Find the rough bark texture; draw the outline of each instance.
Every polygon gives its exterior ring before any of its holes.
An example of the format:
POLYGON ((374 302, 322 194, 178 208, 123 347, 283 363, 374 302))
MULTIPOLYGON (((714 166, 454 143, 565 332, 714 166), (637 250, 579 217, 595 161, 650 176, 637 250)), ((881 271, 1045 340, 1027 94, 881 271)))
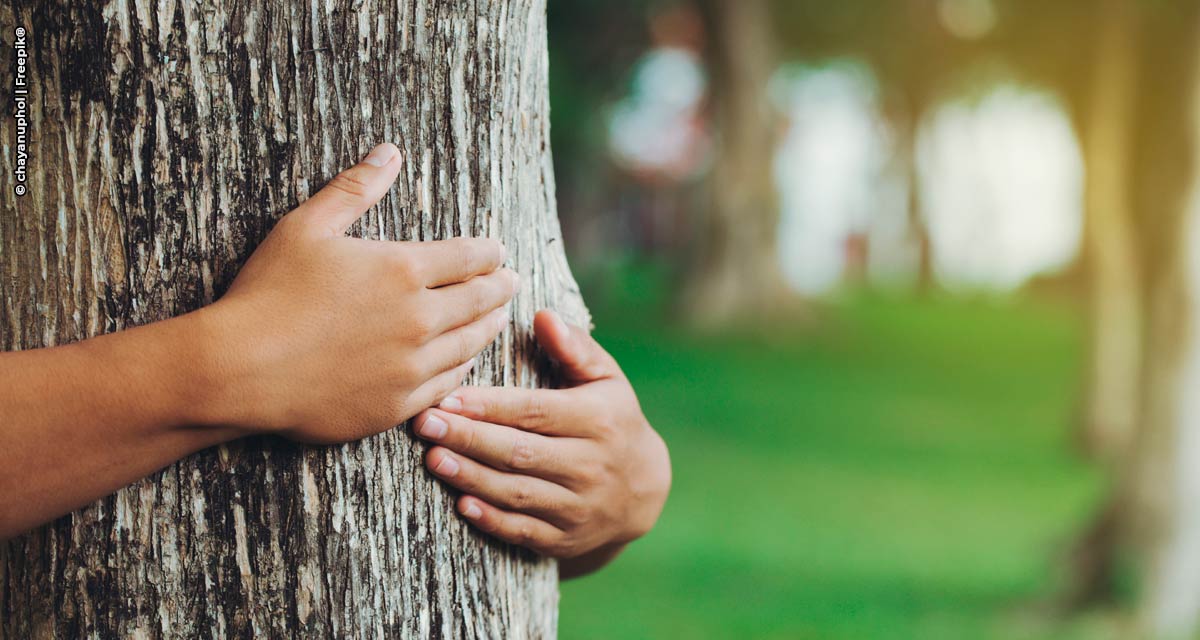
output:
POLYGON ((766 91, 774 65, 770 17, 766 0, 700 0, 700 5, 710 40, 708 59, 711 80, 710 97, 716 142, 714 167, 708 183, 706 215, 697 242, 695 262, 684 288, 683 301, 690 320, 702 325, 720 325, 738 316, 747 316, 776 309, 788 294, 778 259, 779 195, 774 183, 774 159, 777 122, 766 91))
MULTIPOLYGON (((16 25, 30 30, 32 156, 28 196, 15 198, 12 168, 13 118, 4 118, 3 217, 0 221, 0 345, 9 350, 55 345, 181 314, 215 300, 276 219, 381 140, 401 147, 404 167, 396 186, 353 232, 381 239, 432 239, 458 235, 490 235, 504 240, 524 286, 513 306, 514 327, 480 359, 476 382, 529 385, 537 383, 529 325, 536 308, 557 307, 576 323, 588 320, 561 250, 549 150, 544 1, 348 0, 59 2, 21 1, 0 8, 5 70, 12 69, 11 36, 16 25)), ((555 565, 473 534, 453 513, 451 495, 422 471, 422 449, 403 428, 358 443, 330 448, 301 447, 270 439, 245 441, 203 452, 33 533, 0 546, 0 638, 315 637, 554 637, 558 597, 555 565)), ((6 110, 13 100, 9 85, 2 89, 6 110)))

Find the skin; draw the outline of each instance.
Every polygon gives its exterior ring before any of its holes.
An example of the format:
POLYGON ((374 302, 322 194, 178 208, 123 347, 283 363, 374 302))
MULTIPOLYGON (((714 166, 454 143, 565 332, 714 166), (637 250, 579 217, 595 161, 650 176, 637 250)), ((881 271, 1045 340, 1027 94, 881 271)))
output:
POLYGON ((476 527, 496 537, 560 559, 560 574, 564 579, 587 574, 607 564, 631 542, 648 532, 660 515, 670 487, 671 469, 666 445, 644 417, 632 387, 613 358, 583 329, 567 325, 555 314, 544 310, 535 317, 534 331, 541 347, 558 363, 567 385, 555 390, 484 387, 463 387, 417 417, 415 432, 434 444, 426 456, 427 467, 437 476, 464 493, 457 502, 457 510, 476 527))
POLYGON ((212 305, 180 317, 60 347, 0 354, 0 539, 11 537, 83 506, 198 450, 251 434, 275 434, 310 443, 343 443, 393 428, 458 388, 474 358, 508 323, 504 306, 517 290, 517 275, 501 266, 506 256, 502 244, 488 239, 459 239, 427 243, 384 242, 345 237, 346 229, 385 194, 400 171, 399 150, 383 144, 281 220, 243 268, 225 296, 212 305))
POLYGON ((581 329, 566 326, 553 313, 541 312, 534 327, 542 347, 560 363, 569 387, 559 390, 459 388, 476 355, 509 324, 504 307, 518 289, 517 274, 503 267, 505 248, 494 240, 461 238, 427 243, 386 242, 345 237, 346 229, 385 194, 400 172, 399 150, 385 143, 280 220, 218 302, 190 314, 64 346, 0 354, 0 541, 80 508, 197 451, 241 437, 268 434, 314 444, 344 443, 391 429, 438 402, 417 421, 421 435, 438 443, 428 454, 430 470, 465 492, 457 507, 470 522, 492 535, 561 559, 561 575, 568 578, 598 569, 651 527, 661 511, 671 480, 666 447, 643 416, 633 391, 615 361, 581 329), (432 429, 439 419, 448 427, 441 437, 432 429))

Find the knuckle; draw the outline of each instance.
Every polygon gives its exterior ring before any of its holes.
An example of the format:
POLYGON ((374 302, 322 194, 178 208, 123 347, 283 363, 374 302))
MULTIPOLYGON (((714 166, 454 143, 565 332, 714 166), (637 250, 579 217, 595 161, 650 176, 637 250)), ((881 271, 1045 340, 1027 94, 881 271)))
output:
POLYGON ((513 298, 517 291, 517 282, 515 273, 507 269, 502 269, 489 277, 492 286, 489 291, 491 298, 497 301, 507 302, 513 298))
POLYGON ((604 480, 606 476, 607 465, 594 459, 590 459, 578 465, 575 469, 575 474, 584 486, 595 486, 604 484, 604 480))
POLYGON ((467 238, 459 237, 451 240, 448 248, 457 261, 470 267, 475 265, 475 254, 472 250, 471 241, 467 238))
POLYGON ((474 428, 459 428, 456 424, 456 420, 452 419, 448 421, 450 425, 449 437, 454 438, 459 441, 464 452, 469 454, 477 452, 478 442, 478 435, 474 428))
POLYGON ((471 359, 476 354, 475 343, 472 335, 468 332, 463 331, 457 338, 456 343, 456 354, 458 363, 462 363, 471 359))
POLYGON ((549 411, 545 398, 541 394, 533 393, 528 398, 524 407, 524 418, 531 423, 538 424, 544 423, 548 417, 549 411))
POLYGON ((327 187, 341 194, 345 197, 355 202, 365 199, 369 192, 369 185, 353 170, 347 170, 338 174, 328 183, 327 187))
POLYGON ((432 336, 435 330, 435 325, 433 317, 427 312, 423 311, 412 316, 409 322, 409 329, 411 334, 417 338, 423 340, 432 336))
POLYGON ((539 546, 536 532, 532 524, 527 522, 523 522, 517 525, 513 533, 514 540, 519 546, 532 547, 539 546))
POLYGON ((403 283, 407 285, 412 285, 416 284, 420 276, 420 264, 408 251, 397 251, 390 254, 391 270, 395 276, 403 283))
POLYGON ((514 508, 520 510, 525 510, 533 506, 534 501, 534 497, 527 484, 523 482, 517 482, 513 488, 510 496, 510 500, 514 508))
POLYGON ((561 509, 562 518, 573 527, 580 527, 586 525, 590 519, 590 514, 587 508, 583 504, 578 503, 566 506, 561 509))
POLYGON ((493 297, 490 292, 493 285, 485 279, 481 279, 478 285, 471 290, 468 303, 474 317, 480 317, 492 308, 490 302, 493 297))
POLYGON ((462 238, 458 248, 460 260, 474 271, 481 271, 485 266, 496 264, 502 251, 502 246, 497 240, 482 238, 462 238))
POLYGON ((538 457, 536 448, 528 435, 523 433, 516 436, 511 448, 508 462, 508 466, 512 469, 518 471, 528 471, 536 468, 538 461, 538 457))
POLYGON ((598 438, 605 440, 614 440, 618 438, 620 434, 620 426, 618 421, 607 411, 602 409, 592 414, 596 416, 593 422, 593 427, 598 438))

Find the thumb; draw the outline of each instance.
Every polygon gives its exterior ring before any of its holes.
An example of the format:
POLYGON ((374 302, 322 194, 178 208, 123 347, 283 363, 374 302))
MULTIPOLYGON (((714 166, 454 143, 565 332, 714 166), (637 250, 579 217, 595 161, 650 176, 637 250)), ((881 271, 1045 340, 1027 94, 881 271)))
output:
POLYGON ((571 382, 582 383, 620 375, 621 371, 615 360, 582 328, 567 325, 554 311, 542 310, 536 314, 534 321, 535 334, 539 343, 553 359, 560 363, 566 376, 571 382))
POLYGON ((385 143, 377 146, 358 164, 341 172, 320 190, 297 208, 296 213, 316 225, 326 228, 334 235, 341 235, 373 205, 383 197, 394 182, 400 170, 399 149, 393 144, 385 143))

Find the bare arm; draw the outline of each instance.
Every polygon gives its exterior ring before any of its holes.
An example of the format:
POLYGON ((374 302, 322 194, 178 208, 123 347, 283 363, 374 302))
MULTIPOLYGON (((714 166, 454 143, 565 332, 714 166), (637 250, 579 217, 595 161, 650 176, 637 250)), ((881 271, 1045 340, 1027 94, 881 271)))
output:
POLYGON ((385 194, 399 172, 398 149, 383 144, 283 219, 249 260, 225 296, 212 306, 177 318, 61 347, 0 354, 0 540, 69 512, 200 449, 249 434, 273 433, 308 442, 345 442, 390 429, 458 388, 474 358, 508 323, 503 307, 516 291, 516 274, 500 267, 506 254, 496 241, 464 239, 427 243, 380 242, 344 237, 345 229, 385 194))

